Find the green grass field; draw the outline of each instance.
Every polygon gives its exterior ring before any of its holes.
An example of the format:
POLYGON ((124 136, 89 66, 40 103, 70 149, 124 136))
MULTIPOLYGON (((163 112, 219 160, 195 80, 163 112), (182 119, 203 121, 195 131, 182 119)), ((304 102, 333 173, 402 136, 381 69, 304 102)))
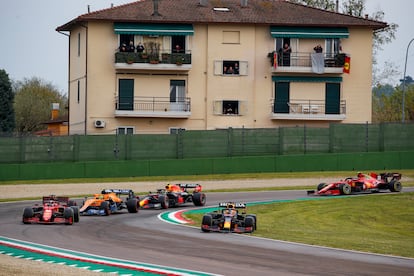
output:
MULTIPOLYGON (((388 194, 375 194, 363 196, 335 197, 324 197, 319 200, 306 200, 259 205, 249 207, 247 212, 257 214, 258 228, 252 235, 256 236, 294 242, 368 252, 408 257, 414 257, 414 193, 390 193, 388 194)), ((185 214, 188 218, 194 221, 196 226, 201 224, 202 214, 185 214)))

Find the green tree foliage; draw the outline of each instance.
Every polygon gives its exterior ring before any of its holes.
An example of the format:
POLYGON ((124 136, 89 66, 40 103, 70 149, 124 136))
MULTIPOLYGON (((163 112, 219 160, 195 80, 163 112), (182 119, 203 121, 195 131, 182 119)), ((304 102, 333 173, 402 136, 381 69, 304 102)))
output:
MULTIPOLYGON (((402 105, 403 85, 396 87, 390 94, 388 86, 380 87, 375 87, 373 95, 373 109, 372 120, 374 123, 387 122, 402 122, 402 105), (386 93, 381 93, 385 91, 389 91, 386 93)), ((414 121, 414 84, 407 84, 405 91, 405 106, 404 110, 405 116, 405 121, 414 121)))
POLYGON ((8 75, 5 70, 1 69, 0 72, 0 132, 4 132, 9 133, 13 132, 15 125, 15 121, 13 104, 14 96, 11 83, 8 75))
POLYGON ((65 108, 67 104, 67 98, 59 93, 59 91, 51 84, 43 81, 37 78, 33 78, 31 79, 26 79, 22 82, 17 83, 16 87, 15 100, 16 130, 20 133, 26 133, 41 130, 46 128, 45 122, 49 121, 51 118, 52 103, 60 103, 60 114, 62 115, 66 112, 65 108))

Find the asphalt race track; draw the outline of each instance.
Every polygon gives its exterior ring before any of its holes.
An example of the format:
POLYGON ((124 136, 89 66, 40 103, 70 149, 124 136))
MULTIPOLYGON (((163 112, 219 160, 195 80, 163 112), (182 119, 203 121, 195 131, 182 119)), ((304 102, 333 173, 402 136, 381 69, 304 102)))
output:
MULTIPOLYGON (((61 225, 24 225, 21 221, 23 207, 31 206, 33 202, 18 202, 16 203, 2 203, 0 210, 0 235, 11 238, 108 257, 180 268, 230 276, 257 275, 414 275, 414 260, 410 259, 338 250, 277 241, 253 237, 249 235, 214 233, 202 233, 199 227, 190 227, 162 222, 156 216, 166 210, 140 210, 137 214, 121 213, 105 217, 97 216, 81 217, 79 222, 71 226, 61 225)), ((306 197, 306 191, 275 191, 267 192, 207 193, 207 206, 214 206, 223 201, 251 202, 284 199, 294 199, 306 197)), ((258 218, 258 228, 260 228, 260 218, 258 218)))

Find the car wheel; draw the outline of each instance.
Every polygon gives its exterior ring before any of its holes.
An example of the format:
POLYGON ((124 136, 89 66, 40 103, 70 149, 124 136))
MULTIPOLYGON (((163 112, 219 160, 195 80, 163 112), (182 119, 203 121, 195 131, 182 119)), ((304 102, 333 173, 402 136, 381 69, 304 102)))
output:
POLYGON ((168 209, 169 207, 169 200, 168 196, 164 195, 160 195, 158 199, 160 203, 162 208, 164 209, 168 209))
POLYGON ((74 222, 77 222, 75 223, 79 222, 80 219, 79 208, 78 206, 73 206, 69 207, 73 210, 74 216, 74 222))
POLYGON ((26 220, 29 219, 33 217, 34 216, 34 212, 32 208, 30 207, 26 207, 25 209, 24 207, 23 218, 23 222, 24 224, 28 224, 31 223, 26 220))
POLYGON ((105 214, 106 216, 107 214, 107 216, 111 214, 111 211, 109 206, 109 202, 105 201, 103 201, 100 206, 100 210, 104 210, 105 214))
POLYGON ((137 213, 138 211, 139 206, 139 202, 136 198, 132 198, 128 200, 126 204, 127 205, 127 209, 129 213, 137 213))
POLYGON ((340 193, 344 195, 348 195, 351 194, 352 189, 350 185, 346 183, 342 183, 344 184, 340 184, 339 187, 340 193))
POLYGON ((212 216, 210 215, 204 215, 202 219, 202 223, 201 230, 204 232, 210 232, 210 230, 206 229, 203 228, 203 225, 210 227, 212 226, 212 216))
POLYGON ((326 187, 328 184, 326 183, 320 183, 319 185, 318 183, 317 190, 318 191, 319 191, 326 187))
POLYGON ((389 190, 392 192, 400 192, 402 190, 402 186, 401 182, 394 180, 392 180, 389 184, 389 190))
POLYGON ((74 212, 72 208, 65 208, 64 211, 64 217, 66 222, 64 223, 67 225, 72 225, 74 221, 74 212))
POLYGON ((254 217, 250 216, 247 216, 245 219, 244 223, 246 228, 248 227, 252 227, 252 230, 248 232, 250 232, 250 233, 254 231, 254 223, 255 225, 254 217))
POLYGON ((193 202, 195 206, 204 206, 206 202, 206 195, 203 193, 194 193, 193 196, 193 202))
POLYGON ((68 206, 77 206, 77 205, 76 201, 72 200, 69 200, 68 202, 68 206))

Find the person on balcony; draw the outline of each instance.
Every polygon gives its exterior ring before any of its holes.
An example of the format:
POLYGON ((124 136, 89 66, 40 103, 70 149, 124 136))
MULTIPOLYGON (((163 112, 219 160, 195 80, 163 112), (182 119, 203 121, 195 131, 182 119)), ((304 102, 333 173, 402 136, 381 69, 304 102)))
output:
POLYGON ((315 54, 316 53, 322 53, 323 51, 323 49, 320 44, 314 47, 315 54))
POLYGON ((127 50, 129 52, 134 52, 135 51, 135 47, 133 42, 132 39, 129 43, 127 50))
POLYGON ((283 47, 279 50, 279 54, 281 57, 281 63, 279 63, 283 66, 290 66, 290 56, 292 51, 291 48, 288 43, 285 43, 283 47))
POLYGON ((136 49, 138 53, 142 53, 145 49, 145 48, 140 41, 138 45, 137 45, 136 49))
POLYGON ((122 43, 119 48, 119 51, 122 52, 127 52, 127 45, 124 43, 122 43))

